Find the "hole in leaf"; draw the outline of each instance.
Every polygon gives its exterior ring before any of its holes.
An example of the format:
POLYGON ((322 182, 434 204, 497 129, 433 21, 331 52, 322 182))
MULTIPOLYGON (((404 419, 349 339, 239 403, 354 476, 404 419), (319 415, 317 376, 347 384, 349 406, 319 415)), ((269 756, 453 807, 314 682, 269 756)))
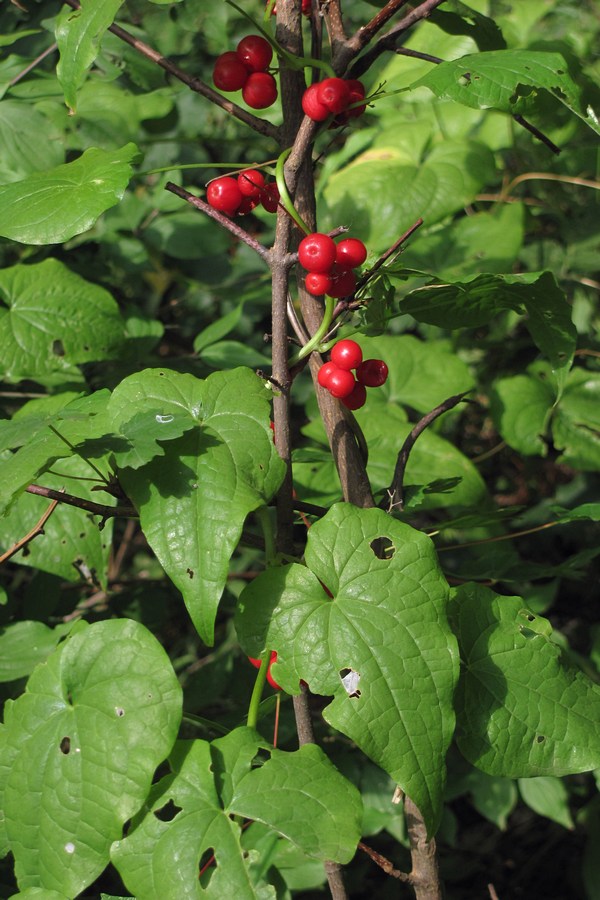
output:
POLYGON ((214 848, 210 847, 202 854, 199 865, 199 877, 201 887, 205 889, 208 885, 216 868, 217 865, 214 853, 214 848))
POLYGON ((115 710, 117 717, 122 717, 126 714, 124 709, 120 707, 116 707, 115 710))
POLYGON ((72 842, 67 842, 64 847, 65 852, 69 854, 73 854, 75 851, 75 844, 72 842))
POLYGON ((271 757, 270 751, 264 748, 260 748, 255 755, 252 760, 251 764, 252 768, 257 768, 263 766, 271 757))
POLYGON ((70 737, 66 736, 62 738, 59 746, 62 753, 66 755, 70 754, 70 737))
POLYGON ((545 736, 541 735, 537 735, 536 738, 536 743, 540 744, 544 742, 545 740, 545 736))
POLYGON ((395 553, 395 548, 391 540, 388 537, 382 536, 373 540, 370 544, 370 546, 374 554, 378 559, 387 560, 392 559, 395 553))
POLYGON ((356 670, 347 667, 340 670, 339 673, 344 688, 350 698, 358 698, 361 696, 361 692, 358 688, 361 676, 356 670))
POLYGON ((162 807, 154 811, 155 817, 161 821, 166 822, 170 822, 181 812, 182 808, 176 805, 172 799, 168 799, 170 800, 162 807))
POLYGON ((526 639, 530 639, 538 636, 536 632, 524 626, 520 626, 520 632, 526 639))
POLYGON ((189 567, 185 570, 187 574, 190 579, 193 579, 194 575, 194 571, 190 568, 189 567))
POLYGON ((61 357, 65 355, 64 347, 62 341, 58 339, 53 341, 52 347, 52 351, 54 355, 61 357))
POLYGON ((528 621, 532 622, 535 621, 536 616, 532 614, 528 614, 526 617, 528 621))

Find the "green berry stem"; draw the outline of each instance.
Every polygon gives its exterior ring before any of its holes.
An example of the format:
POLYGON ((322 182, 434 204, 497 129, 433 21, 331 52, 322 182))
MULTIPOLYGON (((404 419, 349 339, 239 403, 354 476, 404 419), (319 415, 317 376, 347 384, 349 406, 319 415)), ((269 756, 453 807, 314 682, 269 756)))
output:
POLYGON ((277 160, 275 177, 280 196, 280 203, 293 220, 303 232, 307 235, 311 234, 311 231, 299 214, 295 208, 289 194, 285 180, 285 174, 284 169, 285 163, 291 152, 291 147, 283 151, 277 160))
POLYGON ((261 655, 261 665, 256 678, 249 705, 247 719, 247 726, 256 730, 258 721, 260 704, 264 687, 266 680, 271 654, 271 650, 265 650, 261 655))
POLYGON ((276 553, 274 533, 273 527, 268 506, 264 505, 256 510, 256 515, 262 531, 265 545, 265 566, 268 567, 272 565, 276 557, 276 553))
POLYGON ((301 360, 308 356, 312 351, 320 348, 320 344, 323 338, 327 333, 331 324, 335 302, 334 298, 326 296, 325 301, 325 306, 323 318, 318 329, 305 345, 289 360, 289 366, 294 366, 301 360))

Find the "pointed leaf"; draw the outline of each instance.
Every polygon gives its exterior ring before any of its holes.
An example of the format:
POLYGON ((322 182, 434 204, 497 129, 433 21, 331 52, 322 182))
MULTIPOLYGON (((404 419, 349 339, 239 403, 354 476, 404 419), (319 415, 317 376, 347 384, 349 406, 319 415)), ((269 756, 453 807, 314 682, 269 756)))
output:
POLYGON ((110 620, 79 628, 31 675, 25 695, 7 705, 5 725, 1 733, 2 747, 0 782, 7 834, 14 855, 17 880, 21 889, 39 887, 75 896, 98 877, 107 864, 111 843, 121 835, 123 824, 139 809, 148 792, 154 771, 173 745, 181 716, 181 689, 164 650, 148 630, 134 620, 110 620))
POLYGON ((0 235, 22 243, 38 245, 60 243, 89 229, 103 212, 117 203, 123 196, 131 175, 131 165, 138 155, 136 146, 130 143, 118 150, 110 151, 94 148, 88 149, 76 160, 46 171, 33 174, 26 179, 0 187, 0 235))
POLYGON ((80 8, 75 10, 65 6, 56 20, 56 38, 60 54, 60 59, 57 65, 57 77, 63 89, 67 106, 75 112, 77 91, 83 83, 87 72, 98 54, 102 38, 125 0, 103 0, 102 4, 91 0, 81 0, 80 8))
POLYGON ((550 774, 557 776, 587 771, 600 766, 600 737, 596 726, 600 716, 600 688, 571 664, 558 645, 552 641, 550 623, 529 611, 521 598, 500 596, 481 586, 470 584, 457 588, 451 605, 453 628, 458 636, 464 665, 457 693, 457 740, 461 751, 470 762, 489 774, 516 778, 550 774))
POLYGON ((530 88, 547 90, 594 130, 600 134, 600 114, 597 95, 580 73, 571 73, 569 64, 562 54, 553 52, 525 50, 494 50, 466 56, 439 64, 425 76, 412 84, 411 90, 425 85, 440 98, 446 98, 473 108, 493 108, 515 114, 521 111, 518 104, 521 97, 530 95, 530 88))
POLYGON ((135 416, 147 410, 154 418, 159 407, 163 416, 172 415, 195 426, 182 437, 164 443, 164 455, 137 469, 125 468, 121 474, 122 483, 139 510, 144 533, 165 570, 182 594, 195 626, 205 643, 212 643, 215 614, 226 582, 229 561, 237 545, 247 514, 269 501, 281 483, 285 467, 274 447, 269 423, 270 395, 259 378, 248 369, 239 368, 231 371, 215 373, 204 380, 166 370, 148 370, 126 379, 120 386, 115 403, 114 423, 117 427, 133 409, 120 408, 135 396, 135 416))
POLYGON ((444 758, 454 727, 452 695, 457 675, 456 644, 446 620, 447 585, 439 569, 431 540, 421 533, 375 509, 364 510, 338 503, 310 529, 305 557, 307 567, 295 565, 270 569, 254 580, 241 594, 235 628, 246 653, 255 657, 266 647, 276 650, 279 658, 272 668, 274 678, 290 693, 298 693, 299 679, 305 680, 314 693, 335 695, 332 703, 323 712, 328 722, 352 739, 369 757, 393 777, 420 808, 432 833, 440 817, 445 773, 444 758), (382 558, 381 546, 389 548, 389 558, 382 558))

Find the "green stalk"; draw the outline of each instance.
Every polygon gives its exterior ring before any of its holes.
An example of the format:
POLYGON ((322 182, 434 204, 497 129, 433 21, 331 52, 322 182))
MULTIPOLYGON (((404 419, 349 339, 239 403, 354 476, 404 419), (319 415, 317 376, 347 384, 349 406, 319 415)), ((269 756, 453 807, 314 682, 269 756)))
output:
POLYGON ((279 191, 281 204, 300 229, 307 235, 311 234, 311 231, 296 210, 289 194, 285 180, 284 169, 285 163, 291 152, 291 147, 283 151, 278 158, 276 166, 276 181, 279 191))
POLYGON ((261 665, 256 678, 248 709, 247 722, 247 726, 256 730, 258 721, 259 708, 266 679, 270 657, 270 651, 263 651, 261 665))
POLYGON ((310 339, 289 361, 289 367, 295 365, 302 359, 309 355, 311 352, 319 347, 321 341, 327 333, 331 324, 335 303, 334 299, 326 295, 325 302, 325 308, 323 318, 318 329, 310 339))
POLYGON ((275 540, 273 528, 268 507, 265 505, 256 510, 256 515, 262 530, 265 544, 265 564, 267 568, 272 565, 275 560, 276 556, 275 540))

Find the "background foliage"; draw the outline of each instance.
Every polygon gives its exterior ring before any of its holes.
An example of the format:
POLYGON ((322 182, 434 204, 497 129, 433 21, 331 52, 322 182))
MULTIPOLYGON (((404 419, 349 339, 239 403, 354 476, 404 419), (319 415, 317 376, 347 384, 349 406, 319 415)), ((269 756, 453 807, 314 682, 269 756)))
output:
MULTIPOLYGON (((438 844, 448 898, 485 896, 491 883, 499 896, 600 897, 598 556, 600 441, 599 250, 596 17, 593 3, 549 0, 448 2, 411 33, 402 49, 445 60, 439 65, 411 55, 383 54, 363 77, 370 94, 383 84, 385 92, 350 129, 319 134, 316 169, 319 229, 346 225, 369 246, 369 265, 421 216, 425 224, 372 285, 372 301, 353 319, 365 355, 385 358, 391 378, 355 415, 369 446, 368 472, 378 501, 389 484, 400 445, 420 417, 452 394, 469 391, 468 400, 435 422, 416 442, 406 472, 404 512, 387 526, 338 504, 311 529, 304 565, 263 569, 257 510, 277 492, 283 473, 269 430, 269 394, 249 369, 269 369, 270 281, 265 265, 251 250, 164 189, 168 180, 199 192, 222 168, 276 159, 278 148, 173 78, 107 31, 99 45, 92 28, 76 52, 62 3, 29 1, 0 9, 0 325, 1 411, 0 547, 5 552, 36 525, 48 502, 23 490, 33 482, 111 507, 133 501, 140 518, 100 518, 60 503, 37 538, 0 570, 0 674, 6 710, 1 776, 6 820, 0 835, 5 850, 22 840, 38 848, 61 807, 78 820, 60 826, 86 829, 87 852, 57 866, 51 846, 42 864, 44 897, 126 895, 148 896, 153 877, 180 898, 216 846, 217 867, 206 888, 215 895, 311 897, 324 889, 323 858, 349 863, 359 835, 403 870, 409 867, 404 818, 389 798, 403 777, 431 823, 440 821, 438 844), (468 672, 456 692, 457 738, 447 750, 448 779, 406 772, 406 743, 422 713, 395 681, 398 661, 411 656, 410 635, 387 632, 396 659, 386 657, 386 585, 391 568, 417 566, 411 554, 431 563, 414 571, 406 607, 431 614, 420 648, 427 705, 440 708, 431 768, 450 743, 454 719, 448 703, 458 673, 456 638, 468 672), (274 676, 290 692, 302 677, 314 688, 320 748, 304 748, 298 764, 291 698, 282 700, 278 751, 243 725, 256 673, 246 660, 303 623, 307 608, 315 615, 310 631, 280 655, 274 676), (347 666, 389 687, 388 732, 403 721, 389 754, 368 734, 376 709, 355 720, 336 675, 347 666), (379 599, 372 626, 349 660, 345 643, 327 648, 327 587, 349 620, 360 615, 351 586, 356 577, 379 599), (78 764, 101 736, 112 758, 113 781, 78 764), (165 852, 192 846, 179 875, 153 854, 165 834, 165 852), (366 550, 382 534, 403 549, 389 562, 366 550), (297 823, 279 814, 281 783, 298 806, 297 823), (339 805, 332 819, 318 819, 318 800, 328 791, 339 805), (556 155, 514 119, 531 121, 562 151, 556 155), (93 786, 90 807, 76 809, 81 784, 93 786), (93 673, 98 658, 111 672, 110 690, 93 673), (134 815, 135 833, 121 842, 123 824, 134 815), (254 820, 241 833, 228 814, 254 820), (303 793, 307 767, 313 772, 313 795, 303 793), (57 39, 59 49, 25 71, 57 39), (532 706, 539 712, 537 729, 525 721, 532 706), (330 550, 340 534, 347 559, 330 550), (449 603, 451 629, 437 609, 449 603), (435 676, 441 653, 453 661, 435 676), (206 832, 199 851, 190 836, 206 832), (498 703, 499 683, 511 702, 498 703)), ((251 30, 248 22, 224 2, 102 3, 103 13, 208 84, 214 59, 251 30)), ((298 377, 293 391, 294 485, 298 499, 328 508, 342 496, 307 370, 298 377)), ((0 894, 38 897, 38 852, 2 861, 0 894)), ((359 853, 350 864, 352 897, 398 896, 399 886, 359 853)), ((257 209, 245 226, 269 246, 275 218, 257 209)), ((369 20, 378 5, 355 0, 344 11, 355 28, 369 20)), ((260 733, 271 737, 274 698, 262 703, 260 733)), ((294 534, 302 553, 307 530, 299 517, 294 534)), ((243 4, 260 21, 261 3, 243 4)), ((262 117, 280 123, 277 105, 262 117)))

